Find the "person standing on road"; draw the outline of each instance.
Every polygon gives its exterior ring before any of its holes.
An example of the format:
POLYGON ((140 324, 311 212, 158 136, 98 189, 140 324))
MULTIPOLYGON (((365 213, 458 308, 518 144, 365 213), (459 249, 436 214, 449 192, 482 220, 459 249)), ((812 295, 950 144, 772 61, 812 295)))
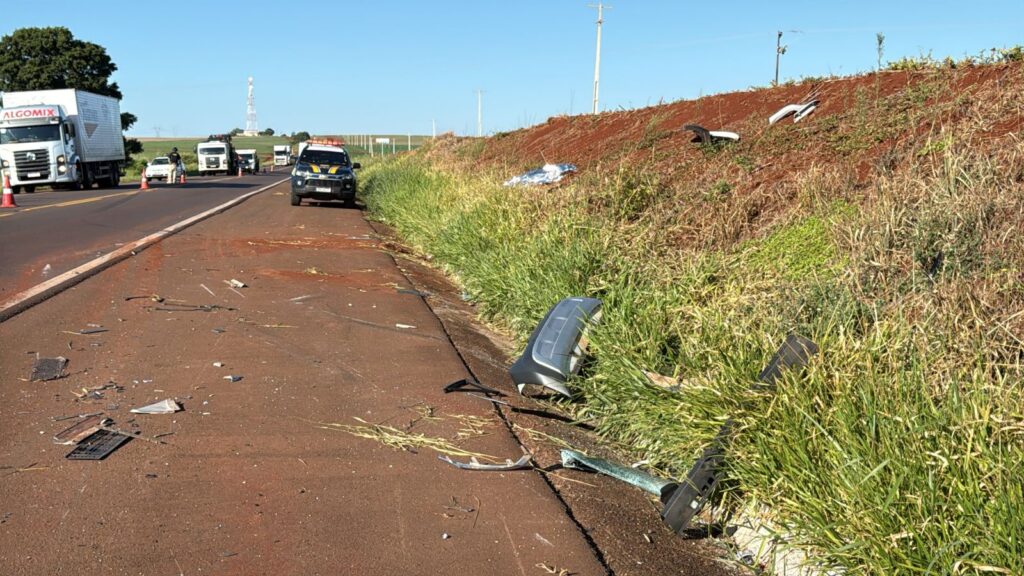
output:
POLYGON ((179 172, 181 157, 178 151, 177 147, 173 147, 170 153, 167 155, 171 165, 171 173, 168 179, 168 183, 178 183, 180 177, 179 172))

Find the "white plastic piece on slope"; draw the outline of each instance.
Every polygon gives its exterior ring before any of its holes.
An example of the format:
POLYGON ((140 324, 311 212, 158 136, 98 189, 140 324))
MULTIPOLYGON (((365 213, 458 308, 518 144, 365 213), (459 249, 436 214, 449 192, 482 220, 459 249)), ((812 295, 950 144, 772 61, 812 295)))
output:
POLYGON ((779 110, 768 119, 770 125, 771 125, 783 119, 791 114, 795 114, 806 106, 799 104, 788 104, 779 110))
POLYGON ((814 101, 805 105, 802 109, 795 114, 793 119, 794 123, 798 122, 804 118, 812 113, 816 109, 818 102, 814 101))
POLYGON ((714 139, 726 139, 734 141, 739 141, 740 137, 737 133, 726 131, 709 131, 709 135, 714 139))

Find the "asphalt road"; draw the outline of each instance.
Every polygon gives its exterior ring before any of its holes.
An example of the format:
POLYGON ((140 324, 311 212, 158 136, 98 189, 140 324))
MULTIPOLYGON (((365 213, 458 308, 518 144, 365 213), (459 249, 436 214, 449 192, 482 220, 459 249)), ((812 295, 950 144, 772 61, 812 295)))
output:
POLYGON ((191 178, 186 185, 169 185, 153 182, 149 190, 139 190, 137 183, 125 184, 113 189, 78 191, 50 191, 16 195, 18 209, 0 211, 0 301, 112 250, 125 243, 130 242, 250 191, 288 177, 285 171, 239 177, 217 177, 191 178))
MULTIPOLYGON (((321 206, 289 207, 286 182, 186 229, 0 323, 0 543, 3 576, 50 574, 236 574, 240 575, 435 574, 606 574, 590 543, 539 471, 465 472, 437 459, 440 448, 497 462, 522 456, 522 448, 491 403, 465 394, 445 394, 444 384, 467 376, 467 368, 425 299, 409 290, 414 287, 358 210, 321 206), (114 428, 149 438, 132 440, 101 461, 67 460, 71 446, 54 444, 53 437, 86 413, 102 413, 114 428), (62 378, 44 382, 29 380, 37 356, 64 356, 70 363, 62 378), (162 415, 132 414, 129 409, 171 398, 184 410, 162 415), (84 336, 73 332, 89 325, 102 325, 102 332, 84 336), (223 282, 234 277, 248 286, 232 291, 223 282), (164 302, 130 296, 156 293, 164 302)), ((177 198, 176 190, 87 203, 145 202, 147 197, 177 198)), ((251 177, 238 183, 271 182, 271 178, 251 177)), ((513 391, 508 382, 486 382, 513 391)))

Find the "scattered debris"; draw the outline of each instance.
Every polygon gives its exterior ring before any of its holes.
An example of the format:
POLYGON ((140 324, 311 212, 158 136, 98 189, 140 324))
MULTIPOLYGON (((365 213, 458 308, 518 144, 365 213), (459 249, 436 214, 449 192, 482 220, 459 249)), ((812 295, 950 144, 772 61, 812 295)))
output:
POLYGON ((232 279, 223 281, 229 286, 233 288, 244 288, 248 286, 246 284, 236 279, 232 279))
POLYGON ((98 412, 94 413, 80 414, 75 415, 61 416, 51 417, 51 421, 57 422, 77 418, 86 418, 94 416, 101 415, 103 412, 98 412))
POLYGON ((124 298, 125 301, 130 301, 136 299, 149 299, 155 302, 160 303, 164 302, 165 299, 157 294, 151 294, 153 295, 130 296, 124 298))
POLYGON ((309 267, 304 270, 304 273, 311 275, 326 275, 328 274, 319 269, 315 267, 309 267))
POLYGON ((438 456, 439 459, 457 468, 465 470, 490 471, 508 471, 524 469, 532 469, 531 456, 525 453, 520 459, 514 462, 510 459, 506 459, 504 464, 486 464, 480 463, 476 457, 471 457, 469 463, 456 461, 447 456, 438 456))
POLYGON ((69 361, 68 359, 63 357, 49 358, 36 358, 30 378, 30 381, 49 381, 58 379, 63 376, 63 372, 69 361))
POLYGON ((214 328, 210 331, 216 334, 222 334, 226 332, 227 331, 223 328, 214 328))
POLYGON ((109 331, 101 327, 94 327, 90 328, 81 329, 77 331, 62 331, 62 333, 70 334, 75 335, 91 335, 101 333, 109 331))
POLYGON ((228 311, 236 311, 236 308, 212 304, 214 305, 197 305, 169 303, 167 305, 159 307, 154 307, 151 309, 155 311, 176 312, 191 312, 195 311, 204 312, 211 312, 219 310, 228 311))
POLYGON ((675 491, 679 485, 673 481, 660 478, 628 466, 620 465, 604 459, 589 457, 575 450, 563 449, 561 453, 562 466, 571 469, 593 471, 622 481, 655 495, 663 498, 675 491))
POLYGON ((548 388, 566 396, 573 396, 564 383, 570 376, 578 372, 588 344, 587 331, 589 326, 598 322, 601 315, 601 300, 592 298, 570 297, 562 300, 553 306, 533 331, 521 356, 508 370, 521 395, 527 385, 534 384, 548 388))
MULTIPOLYGON (((161 441, 154 438, 149 438, 141 435, 141 432, 129 432, 107 426, 102 426, 100 430, 123 435, 133 438, 142 440, 160 445, 166 445, 166 442, 161 441)), ((133 422, 132 426, 137 426, 133 422)))
POLYGON ((533 185, 537 185, 554 183, 559 181, 563 178, 565 174, 576 171, 576 166, 573 164, 555 164, 547 163, 540 168, 533 170, 512 178, 504 182, 503 186, 533 185))
POLYGON ((216 297, 216 294, 211 291, 206 285, 201 283, 200 286, 201 287, 205 290, 212 296, 216 297))
POLYGON ((431 293, 414 289, 408 289, 402 288, 404 289, 397 289, 398 294, 402 294, 413 295, 425 298, 431 295, 431 293))
POLYGON ((401 329, 415 329, 416 327, 415 325, 411 325, 399 323, 395 323, 395 327, 401 329))
POLYGON ((85 438, 91 435, 112 421, 100 414, 87 417, 74 424, 58 433, 54 437, 54 443, 64 445, 72 445, 77 444, 85 438))
MULTIPOLYGON (((354 436, 378 441, 380 443, 398 449, 415 453, 415 448, 426 448, 442 454, 447 454, 452 456, 475 457, 497 462, 497 458, 485 454, 472 452, 461 448, 443 438, 432 437, 421 434, 415 434, 392 427, 378 424, 366 425, 349 425, 337 423, 313 422, 318 428, 345 432, 354 436)), ((365 420, 355 418, 359 423, 368 424, 365 420)))
POLYGON ((446 394, 454 392, 481 392, 487 396, 492 395, 502 397, 506 395, 498 390, 484 385, 474 379, 464 378, 446 385, 443 390, 446 394))
POLYGON ((554 547, 554 544, 552 543, 548 540, 538 533, 535 533, 534 538, 543 544, 548 545, 546 546, 554 547))
POLYGON ((261 327, 266 328, 295 328, 297 327, 293 325, 279 324, 262 324, 261 327))
POLYGON ((728 140, 729 141, 740 141, 740 136, 734 132, 724 131, 710 131, 696 124, 688 124, 683 127, 683 130, 694 132, 695 137, 690 141, 709 144, 718 141, 728 140))
POLYGON ((769 118, 769 125, 772 125, 790 115, 794 115, 794 123, 812 113, 819 103, 818 99, 802 104, 790 104, 785 106, 779 110, 769 118))
POLYGON ((165 400, 141 407, 131 409, 130 412, 140 414, 168 414, 183 410, 183 409, 178 403, 171 399, 165 399, 165 400))
POLYGON ((84 439, 70 452, 64 457, 71 460, 102 460, 122 445, 130 440, 130 436, 124 434, 108 431, 110 430, 100 429, 84 439))
POLYGON ((442 536, 442 540, 446 540, 451 538, 451 536, 447 533, 443 533, 442 536))
POLYGON ((222 367, 224 367, 224 363, 222 362, 213 362, 212 365, 219 368, 222 367))
POLYGON ((291 302, 295 302, 297 303, 313 297, 313 295, 304 295, 293 298, 290 299, 291 302))
POLYGON ((222 378, 231 382, 236 382, 242 380, 243 378, 242 376, 232 375, 226 375, 222 378))
POLYGON ((557 576, 572 576, 572 572, 566 569, 562 569, 554 566, 549 566, 545 563, 539 563, 534 566, 543 570, 549 574, 553 574, 557 576))

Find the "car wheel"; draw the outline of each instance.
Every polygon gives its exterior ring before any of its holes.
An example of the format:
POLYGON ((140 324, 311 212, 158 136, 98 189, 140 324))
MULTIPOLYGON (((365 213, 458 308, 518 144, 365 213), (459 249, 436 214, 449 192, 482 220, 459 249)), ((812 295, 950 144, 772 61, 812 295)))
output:
POLYGON ((356 200, 353 196, 353 198, 349 198, 344 200, 344 207, 349 208, 355 208, 356 206, 356 200))
POLYGON ((293 193, 291 195, 291 205, 294 206, 299 206, 301 203, 301 197, 293 193))

